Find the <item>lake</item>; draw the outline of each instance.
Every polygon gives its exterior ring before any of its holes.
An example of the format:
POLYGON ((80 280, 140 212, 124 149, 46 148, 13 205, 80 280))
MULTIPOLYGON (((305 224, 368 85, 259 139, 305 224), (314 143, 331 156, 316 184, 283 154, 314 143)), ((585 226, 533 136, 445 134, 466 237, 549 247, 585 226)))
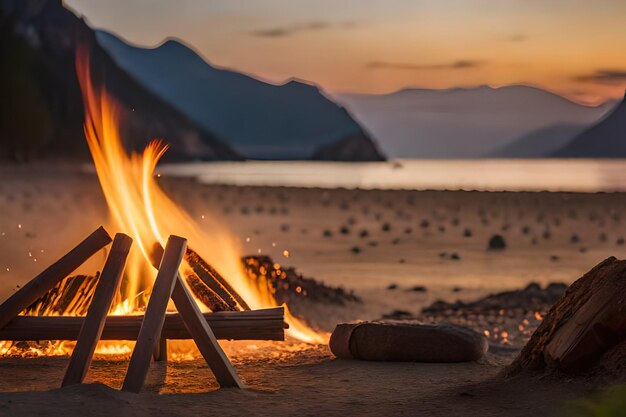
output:
POLYGON ((626 191, 626 160, 592 160, 582 159, 570 160, 548 159, 518 160, 495 159, 474 159, 470 160, 395 160, 387 162, 356 163, 304 161, 266 161, 165 164, 158 167, 161 175, 192 177, 203 183, 248 186, 273 186, 318 188, 444 190, 525 191, 608 192, 626 191))

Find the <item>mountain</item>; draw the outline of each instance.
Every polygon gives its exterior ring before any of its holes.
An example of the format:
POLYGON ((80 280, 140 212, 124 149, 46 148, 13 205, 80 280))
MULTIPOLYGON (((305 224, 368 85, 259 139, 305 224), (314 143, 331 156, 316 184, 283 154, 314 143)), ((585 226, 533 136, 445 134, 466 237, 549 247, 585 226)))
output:
POLYGON ((553 153, 553 157, 570 158, 622 158, 626 157, 626 93, 624 99, 609 115, 595 125, 582 132, 559 150, 553 153))
POLYGON ((589 126, 584 125, 570 124, 564 125, 555 125, 539 129, 524 135, 494 152, 490 157, 497 158, 545 158, 550 156, 589 126))
POLYGON ((580 105, 555 94, 534 87, 519 85, 511 85, 496 88, 485 86, 440 90, 418 89, 407 89, 383 95, 346 94, 334 95, 335 99, 349 110, 366 129, 379 139, 383 151, 391 157, 420 158, 470 158, 490 155, 507 144, 536 130, 560 124, 592 124, 601 118, 611 107, 612 103, 596 107, 580 105))
POLYGON ((200 127, 175 108, 138 83, 122 69, 95 40, 95 34, 84 21, 65 8, 60 0, 0 0, 2 42, 1 43, 0 86, 3 109, 0 121, 0 157, 22 160, 37 157, 88 158, 88 150, 83 132, 84 111, 82 98, 75 71, 75 47, 80 41, 89 47, 94 81, 106 83, 106 89, 122 107, 120 130, 129 150, 141 150, 153 137, 163 138, 171 145, 165 157, 170 160, 224 160, 241 159, 240 155, 219 140, 215 135, 200 127))
POLYGON ((294 80, 281 85, 270 84, 237 72, 212 66, 191 49, 177 40, 169 40, 154 48, 143 48, 130 45, 111 33, 98 31, 97 40, 114 58, 119 65, 149 89, 176 107, 198 124, 214 132, 240 153, 249 158, 262 159, 308 159, 314 157, 345 160, 380 160, 384 159, 371 139, 345 109, 330 100, 315 86, 294 80))

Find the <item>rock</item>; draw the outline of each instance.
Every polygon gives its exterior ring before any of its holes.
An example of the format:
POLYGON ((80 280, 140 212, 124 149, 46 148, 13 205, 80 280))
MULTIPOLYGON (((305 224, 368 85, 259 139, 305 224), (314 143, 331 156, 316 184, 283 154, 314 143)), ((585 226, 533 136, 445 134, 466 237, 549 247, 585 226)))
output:
POLYGON ((357 246, 355 246, 351 248, 351 252, 355 254, 359 254, 361 251, 361 249, 357 246))
MULTIPOLYGON (((504 371, 504 376, 512 376, 524 371, 552 373, 557 371, 572 375, 581 374, 607 379, 622 380, 626 379, 626 262, 612 257, 602 262, 570 286, 566 292, 550 310, 519 355, 504 371)), ((564 287, 554 284, 547 287, 557 292, 564 287)))
POLYGON ((427 288, 424 286, 414 286, 408 291, 419 292, 427 292, 427 288))
POLYGON ((470 329, 460 326, 448 324, 416 324, 373 322, 365 322, 353 324, 339 324, 332 333, 329 344, 332 353, 337 357, 343 359, 357 359, 375 361, 434 362, 442 363, 476 361, 483 357, 488 348, 488 342, 484 336, 470 329))
POLYGON ((409 319, 413 318, 413 314, 405 310, 394 310, 391 312, 383 315, 384 320, 385 319, 389 319, 396 320, 409 319))
POLYGON ((506 243, 504 239, 501 235, 496 234, 491 237, 488 244, 488 249, 491 250, 502 250, 506 248, 506 243))
POLYGON ((463 236, 466 237, 472 237, 473 235, 472 231, 469 229, 465 229, 463 233, 463 236))
POLYGON ((387 290, 394 290, 398 288, 398 285, 394 283, 387 285, 387 290))
POLYGON ((451 260, 460 260, 461 258, 459 254, 455 252, 451 254, 450 257, 451 260))

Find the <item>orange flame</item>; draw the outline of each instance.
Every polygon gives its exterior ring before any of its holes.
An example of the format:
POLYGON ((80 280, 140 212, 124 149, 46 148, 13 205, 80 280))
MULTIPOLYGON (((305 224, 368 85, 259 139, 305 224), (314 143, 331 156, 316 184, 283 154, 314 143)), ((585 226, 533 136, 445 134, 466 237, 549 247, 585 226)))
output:
MULTIPOLYGON (((189 245, 226 277, 233 287, 253 309, 275 307, 277 303, 269 290, 257 287, 248 278, 244 272, 239 249, 234 236, 217 219, 206 216, 201 228, 188 214, 167 196, 154 179, 154 172, 158 162, 168 148, 160 139, 149 142, 142 155, 126 153, 119 130, 120 107, 104 88, 94 85, 91 78, 89 53, 84 45, 77 49, 76 67, 85 105, 85 134, 101 186, 114 221, 119 230, 130 235, 136 243, 129 256, 126 279, 120 303, 114 309, 114 314, 127 314, 140 311, 148 296, 156 273, 150 265, 150 249, 155 241, 164 245, 168 235, 173 234, 184 236, 188 239, 189 245)), ((287 334, 301 341, 313 343, 325 343, 327 339, 293 316, 286 310, 286 320, 290 327, 287 334)))

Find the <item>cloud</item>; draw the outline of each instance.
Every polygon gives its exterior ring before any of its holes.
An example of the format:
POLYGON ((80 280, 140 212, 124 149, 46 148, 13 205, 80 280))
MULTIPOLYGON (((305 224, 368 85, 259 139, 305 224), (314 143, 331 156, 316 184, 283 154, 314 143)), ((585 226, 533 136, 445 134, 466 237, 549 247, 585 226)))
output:
POLYGON ((467 60, 459 60, 448 63, 432 64, 422 64, 400 63, 373 61, 366 64, 366 67, 372 69, 388 69, 411 70, 415 70, 419 71, 423 70, 468 69, 484 66, 487 62, 478 60, 467 60))
POLYGON ((590 74, 582 75, 575 77, 575 80, 581 82, 588 82, 604 84, 622 84, 626 83, 626 69, 599 69, 594 72, 590 74))
POLYGON ((271 38, 286 37, 301 32, 306 32, 319 31, 329 29, 336 27, 341 28, 352 28, 356 26, 356 22, 350 21, 334 23, 322 21, 313 21, 306 23, 288 26, 255 30, 250 32, 250 35, 258 37, 267 37, 271 38))

